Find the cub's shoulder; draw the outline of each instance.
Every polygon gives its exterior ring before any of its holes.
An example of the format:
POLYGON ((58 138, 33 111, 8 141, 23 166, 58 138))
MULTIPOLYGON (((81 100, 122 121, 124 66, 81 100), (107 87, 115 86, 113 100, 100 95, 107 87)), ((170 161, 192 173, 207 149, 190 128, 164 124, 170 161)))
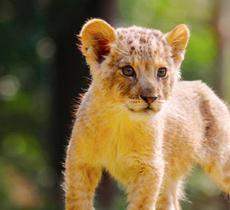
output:
POLYGON ((199 103, 200 100, 202 100, 215 96, 214 92, 212 90, 208 85, 203 82, 199 80, 195 81, 179 81, 175 86, 173 93, 172 98, 174 102, 179 100, 180 102, 184 102, 183 101, 187 103, 194 104, 199 103))
POLYGON ((207 86, 205 83, 200 80, 195 80, 193 81, 179 81, 176 86, 180 87, 180 88, 184 87, 185 88, 194 88, 196 89, 200 87, 207 86))

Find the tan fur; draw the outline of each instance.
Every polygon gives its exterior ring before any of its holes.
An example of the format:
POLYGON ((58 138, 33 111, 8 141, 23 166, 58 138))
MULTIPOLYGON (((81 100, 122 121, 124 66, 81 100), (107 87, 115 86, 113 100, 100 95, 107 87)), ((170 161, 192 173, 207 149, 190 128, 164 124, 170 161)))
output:
POLYGON ((95 189, 100 179, 102 169, 106 169, 114 178, 124 186, 128 194, 128 210, 180 210, 179 199, 183 198, 183 185, 184 177, 195 164, 200 164, 204 169, 226 193, 230 193, 230 115, 226 106, 213 92, 208 86, 199 81, 188 82, 179 80, 180 76, 180 67, 189 38, 189 31, 186 25, 179 25, 166 35, 159 31, 135 26, 127 28, 114 29, 107 23, 99 19, 94 19, 87 22, 80 33, 82 44, 82 51, 89 65, 92 76, 92 83, 82 100, 78 110, 67 152, 65 167, 66 210, 93 210, 93 201, 95 189), (125 65, 131 65, 135 71, 136 77, 126 77, 122 71, 125 65), (149 105, 140 97, 144 94, 149 96, 157 96, 156 100, 149 105), (168 67, 167 76, 163 78, 156 77, 160 67, 168 67))

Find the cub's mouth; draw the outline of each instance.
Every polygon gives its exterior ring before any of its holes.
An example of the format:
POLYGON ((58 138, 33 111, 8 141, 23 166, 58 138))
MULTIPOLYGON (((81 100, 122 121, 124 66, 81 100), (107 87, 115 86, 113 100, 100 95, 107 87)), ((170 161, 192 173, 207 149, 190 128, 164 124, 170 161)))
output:
POLYGON ((126 104, 126 107, 132 112, 139 113, 137 112, 142 113, 155 113, 160 111, 161 105, 162 104, 155 102, 157 103, 147 104, 149 103, 144 103, 140 101, 141 102, 134 101, 136 102, 130 101, 126 104))
POLYGON ((147 107, 142 111, 155 111, 149 106, 147 107))

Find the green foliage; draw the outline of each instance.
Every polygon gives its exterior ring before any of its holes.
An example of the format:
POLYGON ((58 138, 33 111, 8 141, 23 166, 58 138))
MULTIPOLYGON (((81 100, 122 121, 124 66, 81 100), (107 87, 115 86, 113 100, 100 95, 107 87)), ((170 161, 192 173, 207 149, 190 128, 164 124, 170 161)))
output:
POLYGON ((53 183, 51 178, 52 170, 49 166, 47 159, 47 155, 42 144, 46 139, 43 138, 47 132, 46 126, 48 119, 48 113, 49 95, 45 92, 49 92, 47 68, 48 60, 43 55, 41 51, 42 45, 42 41, 46 35, 44 19, 42 8, 38 1, 12 1, 4 0, 0 2, 0 44, 1 48, 0 53, 0 120, 1 124, 0 129, 0 175, 1 179, 0 184, 0 197, 1 209, 7 210, 18 209, 39 209, 51 206, 50 204, 46 204, 45 196, 53 183), (27 193, 31 194, 25 202, 18 201, 15 197, 16 193, 22 194, 27 192, 22 191, 25 186, 29 189, 27 193), (44 194, 43 198, 40 193, 44 194), (15 188, 15 191, 10 190, 15 188))

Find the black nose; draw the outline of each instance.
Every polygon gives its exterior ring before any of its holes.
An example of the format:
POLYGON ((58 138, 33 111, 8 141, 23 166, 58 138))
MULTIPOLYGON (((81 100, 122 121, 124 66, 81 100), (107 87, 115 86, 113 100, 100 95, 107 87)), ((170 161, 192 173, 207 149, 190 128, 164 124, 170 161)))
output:
POLYGON ((148 96, 140 95, 140 96, 143 100, 149 104, 153 103, 158 97, 156 96, 148 96))

